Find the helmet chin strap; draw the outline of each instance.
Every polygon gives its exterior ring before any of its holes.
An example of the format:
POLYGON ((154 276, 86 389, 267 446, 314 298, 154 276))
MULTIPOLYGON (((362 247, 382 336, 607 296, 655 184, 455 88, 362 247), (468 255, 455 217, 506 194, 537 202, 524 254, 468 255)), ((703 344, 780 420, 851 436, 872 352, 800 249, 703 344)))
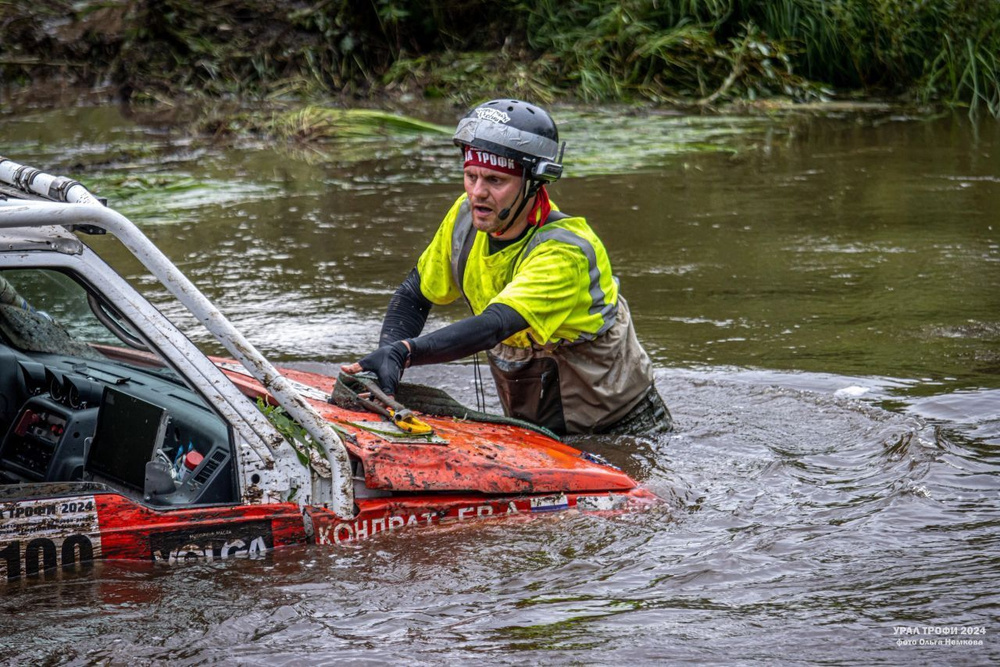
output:
MULTIPOLYGON (((522 183, 524 184, 519 191, 520 202, 509 222, 500 230, 491 234, 495 237, 499 237, 506 233, 513 225, 520 215, 530 199, 536 194, 542 182, 533 180, 529 181, 522 175, 522 183)), ((510 214, 511 208, 507 207, 498 212, 498 218, 501 222, 507 219, 510 214)), ((515 202, 519 201, 516 197, 515 202)))

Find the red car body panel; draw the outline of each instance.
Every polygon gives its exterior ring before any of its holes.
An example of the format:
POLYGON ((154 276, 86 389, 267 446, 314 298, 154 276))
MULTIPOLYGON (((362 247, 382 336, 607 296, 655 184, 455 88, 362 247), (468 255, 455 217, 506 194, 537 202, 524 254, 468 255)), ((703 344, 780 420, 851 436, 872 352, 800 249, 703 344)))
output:
POLYGON ((414 527, 427 527, 478 519, 505 518, 524 518, 543 513, 572 509, 593 512, 636 509, 657 503, 659 499, 650 492, 638 487, 624 493, 586 494, 559 493, 550 495, 494 497, 471 495, 440 495, 419 497, 366 499, 358 503, 361 512, 351 520, 342 520, 327 509, 307 508, 314 531, 314 541, 318 544, 338 544, 367 538, 376 534, 414 527))
MULTIPOLYGON (((308 399, 321 415, 346 432, 345 445, 364 464, 365 487, 378 493, 403 492, 399 495, 356 498, 357 515, 345 521, 327 508, 293 503, 156 508, 100 484, 85 482, 42 485, 0 501, 3 530, 0 554, 0 580, 39 574, 57 567, 70 567, 98 559, 127 559, 169 564, 252 556, 276 548, 297 544, 336 545, 406 528, 429 527, 475 519, 518 518, 567 509, 601 512, 640 508, 659 501, 620 470, 586 459, 580 451, 528 429, 447 418, 421 416, 446 443, 438 444, 392 442, 355 424, 377 421, 377 415, 346 410, 317 397, 330 395, 334 379, 315 373, 282 369, 288 378, 314 390, 308 399)), ((269 399, 261 385, 228 360, 215 360, 246 396, 269 399)), ((122 351, 118 355, 135 363, 148 361, 144 352, 122 351)))
POLYGON ((337 545, 403 529, 434 527, 476 519, 521 518, 570 509, 592 512, 610 512, 639 508, 657 503, 659 498, 644 489, 636 488, 624 493, 582 494, 565 493, 525 496, 484 496, 476 494, 444 494, 360 499, 356 517, 345 521, 323 507, 308 506, 303 509, 293 503, 158 510, 115 492, 102 490, 84 494, 36 498, 0 504, 5 521, 4 549, 0 549, 0 580, 35 575, 60 567, 69 569, 98 559, 148 561, 167 564, 257 556, 276 548, 309 542, 321 545, 337 545))

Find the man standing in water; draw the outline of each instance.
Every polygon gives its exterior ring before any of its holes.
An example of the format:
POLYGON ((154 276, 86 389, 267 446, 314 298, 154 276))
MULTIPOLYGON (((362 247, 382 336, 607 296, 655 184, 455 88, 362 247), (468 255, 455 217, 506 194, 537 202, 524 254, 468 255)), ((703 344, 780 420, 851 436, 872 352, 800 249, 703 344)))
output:
POLYGON ((558 434, 602 433, 641 434, 671 429, 671 417, 654 385, 650 360, 636 337, 627 304, 621 295, 603 244, 583 218, 562 213, 550 201, 544 184, 557 181, 563 172, 556 125, 545 110, 518 100, 494 100, 476 107, 459 122, 453 141, 462 149, 465 192, 450 209, 429 246, 390 301, 381 332, 379 349, 355 363, 341 367, 345 373, 373 371, 385 393, 393 394, 405 366, 448 362, 485 350, 505 414, 546 427, 558 434), (450 303, 463 296, 475 315, 421 336, 431 306, 450 303))

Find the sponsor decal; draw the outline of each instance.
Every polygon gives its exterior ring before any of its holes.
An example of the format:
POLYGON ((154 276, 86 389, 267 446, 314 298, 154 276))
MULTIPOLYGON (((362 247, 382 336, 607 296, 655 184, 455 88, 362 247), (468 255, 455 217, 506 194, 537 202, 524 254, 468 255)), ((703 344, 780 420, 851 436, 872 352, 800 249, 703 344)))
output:
POLYGON ((435 513, 426 512, 404 516, 393 516, 359 520, 320 527, 317 532, 317 543, 321 545, 328 544, 339 544, 350 541, 364 539, 381 532, 394 531, 407 526, 430 526, 439 521, 439 516, 435 513))
POLYGON ((556 511, 568 509, 568 500, 565 494, 559 494, 555 495, 539 497, 530 499, 531 512, 541 512, 556 511))
POLYGON ((627 503, 627 496, 615 496, 611 494, 599 496, 578 496, 576 504, 577 509, 581 511, 604 511, 617 510, 621 508, 627 503))
POLYGON ((257 557, 274 547, 270 521, 255 521, 198 530, 188 530, 154 533, 149 538, 151 557, 154 562, 172 564, 183 562, 212 561, 238 557, 257 557))
POLYGON ((479 119, 488 120, 493 122, 506 124, 511 120, 508 114, 497 109, 486 107, 479 107, 474 111, 479 119))
POLYGON ((378 533, 394 531, 406 527, 427 527, 456 521, 461 522, 472 519, 515 515, 520 514, 522 509, 527 509, 523 501, 509 501, 497 503, 464 506, 445 512, 426 512, 356 520, 351 522, 344 522, 318 527, 316 537, 319 545, 338 544, 370 537, 378 533), (520 502, 522 507, 517 507, 520 502))
POLYGON ((0 579, 14 579, 24 575, 32 576, 59 567, 69 567, 88 562, 101 556, 101 541, 94 496, 80 496, 67 498, 0 503, 0 579))

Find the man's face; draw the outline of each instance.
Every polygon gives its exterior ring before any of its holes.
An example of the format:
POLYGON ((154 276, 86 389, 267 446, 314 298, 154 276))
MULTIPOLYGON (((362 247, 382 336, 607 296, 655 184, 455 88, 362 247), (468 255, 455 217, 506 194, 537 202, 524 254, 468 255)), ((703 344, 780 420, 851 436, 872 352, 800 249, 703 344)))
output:
MULTIPOLYGON (((477 230, 489 233, 493 233, 504 227, 509 220, 501 221, 498 217, 499 212, 505 208, 513 206, 522 184, 522 178, 483 167, 470 165, 464 168, 464 185, 472 209, 473 223, 477 230)), ((516 224, 511 227, 511 232, 515 231, 520 225, 516 224)), ((527 215, 522 211, 522 216, 527 215)))

